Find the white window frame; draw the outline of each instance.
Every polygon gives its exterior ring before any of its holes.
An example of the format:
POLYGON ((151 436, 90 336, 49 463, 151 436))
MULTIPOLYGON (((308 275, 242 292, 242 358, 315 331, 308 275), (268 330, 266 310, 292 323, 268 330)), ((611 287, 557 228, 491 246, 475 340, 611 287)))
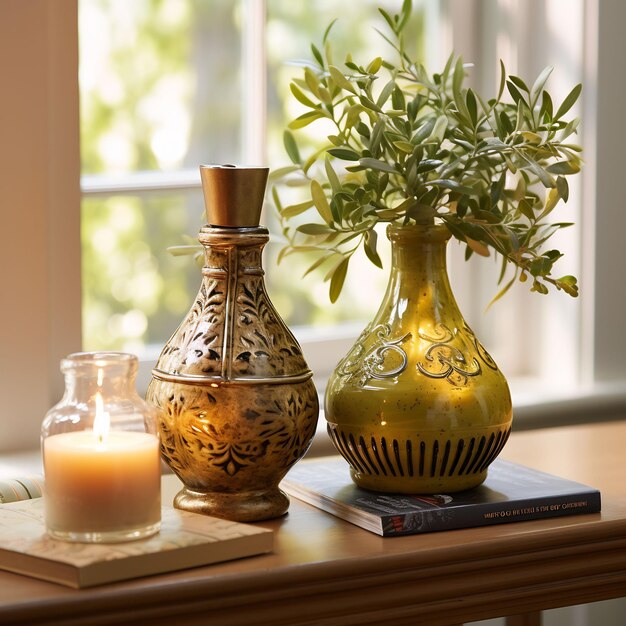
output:
MULTIPOLYGON (((5 236, 0 252, 3 291, 0 318, 1 327, 0 452, 34 447, 43 413, 62 395, 62 380, 57 366, 62 355, 80 349, 80 179, 78 109, 78 51, 77 0, 3 0, 0 24, 0 66, 4 97, 0 99, 0 126, 3 148, 0 152, 1 213, 5 236)), ((623 211, 619 181, 623 179, 620 145, 626 145, 626 127, 621 122, 621 105, 626 99, 626 81, 617 80, 626 51, 622 28, 626 20, 626 4, 619 0, 585 0, 584 32, 585 58, 583 106, 586 114, 583 139, 586 162, 583 179, 583 248, 580 338, 580 393, 534 405, 517 403, 518 427, 623 417, 626 404, 626 333, 622 330, 626 312, 626 283, 620 275, 621 229, 617 226, 623 211)), ((354 330, 338 329, 334 339, 304 341, 312 368, 330 370, 348 345, 354 330)), ((246 0, 246 17, 254 15, 250 41, 257 41, 244 55, 250 72, 261 77, 262 17, 266 8, 264 0, 246 0)), ((264 159, 264 123, 252 117, 245 122, 250 142, 244 153, 254 162, 264 159)), ((107 193, 107 180, 84 179, 85 193, 107 193)), ((149 174, 135 176, 132 190, 141 193, 153 188, 149 174)), ((196 185, 183 172, 168 183, 178 189, 196 185)), ((549 367, 562 367, 557 345, 549 367)), ((463 0, 472 19, 477 15, 471 11, 477 0, 463 0)), ((252 112, 259 103, 255 96, 254 106, 243 107, 252 112)), ((469 20, 453 35, 468 29, 469 20)), ((261 83, 256 94, 265 93, 261 83)))

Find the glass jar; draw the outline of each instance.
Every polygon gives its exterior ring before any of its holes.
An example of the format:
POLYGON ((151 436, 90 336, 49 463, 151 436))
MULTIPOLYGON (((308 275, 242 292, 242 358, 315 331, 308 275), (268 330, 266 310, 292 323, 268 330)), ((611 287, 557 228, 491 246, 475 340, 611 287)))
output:
POLYGON ((61 360, 61 370, 65 377, 65 393, 61 401, 48 412, 43 422, 41 439, 45 479, 44 494, 46 527, 49 535, 57 539, 82 542, 117 542, 143 538, 159 531, 161 515, 160 482, 160 450, 153 409, 139 397, 135 389, 138 360, 134 355, 114 352, 74 353, 61 360))

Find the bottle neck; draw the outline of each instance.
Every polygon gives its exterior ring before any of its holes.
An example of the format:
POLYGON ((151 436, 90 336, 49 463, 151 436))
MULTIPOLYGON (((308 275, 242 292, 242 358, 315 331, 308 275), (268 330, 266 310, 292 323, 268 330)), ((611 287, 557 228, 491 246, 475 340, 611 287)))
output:
POLYGON ((443 226, 415 226, 401 227, 392 225, 388 229, 388 236, 392 244, 392 264, 390 278, 386 294, 377 317, 378 323, 393 319, 406 322, 411 318, 411 331, 414 332, 415 317, 430 321, 429 325, 433 326, 445 319, 453 323, 461 323, 461 317, 448 280, 446 257, 446 246, 451 233, 443 226))
POLYGON ((417 276, 424 276, 430 279, 439 277, 447 280, 446 248, 449 237, 448 233, 440 230, 445 227, 433 227, 411 226, 413 227, 390 227, 388 235, 392 243, 392 273, 410 273, 417 276))
POLYGON ((208 226, 201 229, 198 239, 205 249, 205 259, 204 274, 213 273, 218 277, 223 272, 239 274, 242 270, 248 273, 263 275, 262 266, 262 251, 269 238, 268 230, 264 227, 246 228, 232 228, 208 226))

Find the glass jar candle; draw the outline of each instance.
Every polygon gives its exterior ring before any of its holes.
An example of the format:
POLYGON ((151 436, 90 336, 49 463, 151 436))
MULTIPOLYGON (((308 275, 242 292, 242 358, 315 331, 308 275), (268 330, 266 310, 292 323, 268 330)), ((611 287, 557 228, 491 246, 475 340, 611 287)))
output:
POLYGON ((153 409, 139 397, 134 387, 138 361, 134 355, 115 352, 73 353, 61 361, 61 370, 65 377, 65 393, 61 401, 47 413, 42 426, 42 450, 45 479, 44 488, 45 515, 47 531, 52 537, 68 541, 89 542, 117 542, 138 539, 159 532, 161 516, 160 483, 160 450, 153 409))

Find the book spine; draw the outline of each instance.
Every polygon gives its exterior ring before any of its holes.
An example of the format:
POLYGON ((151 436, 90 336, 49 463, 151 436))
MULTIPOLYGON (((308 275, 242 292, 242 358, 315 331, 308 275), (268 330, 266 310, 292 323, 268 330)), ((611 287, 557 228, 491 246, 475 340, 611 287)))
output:
POLYGON ((548 498, 531 498, 508 503, 478 504, 414 512, 398 515, 386 515, 381 518, 381 535, 386 536, 395 536, 482 526, 504 523, 542 519, 570 515, 595 513, 601 510, 600 491, 593 491, 548 498))
POLYGON ((42 497, 43 487, 43 477, 39 476, 26 476, 18 478, 5 480, 0 480, 0 504, 4 504, 12 502, 37 498, 42 497))

